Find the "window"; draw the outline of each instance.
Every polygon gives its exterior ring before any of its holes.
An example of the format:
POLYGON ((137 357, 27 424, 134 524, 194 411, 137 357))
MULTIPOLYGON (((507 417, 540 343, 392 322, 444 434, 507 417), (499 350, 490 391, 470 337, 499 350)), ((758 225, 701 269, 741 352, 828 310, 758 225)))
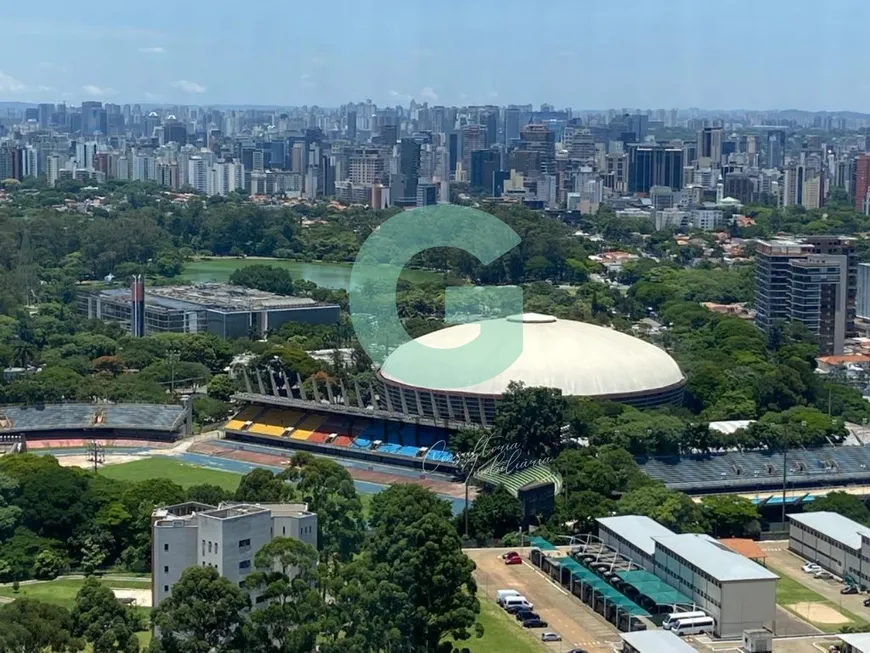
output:
POLYGON ((164 590, 164 594, 165 593, 169 592, 169 587, 168 585, 164 585, 163 592, 164 590))
POLYGON ((164 566, 164 573, 169 573, 169 566, 167 565, 168 566, 164 566))
POLYGON ((286 535, 286 527, 282 526, 282 535, 286 535))
POLYGON ((218 546, 219 546, 217 542, 215 542, 214 546, 214 550, 215 554, 218 554, 218 546))
POLYGON ((162 549, 166 552, 169 551, 169 545, 168 543, 164 543, 164 548, 162 549))
POLYGON ((239 569, 249 569, 251 565, 251 561, 249 560, 243 560, 239 562, 239 569))
POLYGON ((203 538, 202 543, 202 555, 205 555, 206 551, 206 542, 203 538))
POLYGON ((259 596, 255 599, 255 603, 259 604, 265 601, 267 597, 263 596, 259 596))
POLYGON ((251 540, 249 539, 244 539, 239 541, 239 548, 249 547, 251 544, 251 540))
POLYGON ((211 553, 212 551, 212 543, 210 540, 208 543, 208 552, 211 553))

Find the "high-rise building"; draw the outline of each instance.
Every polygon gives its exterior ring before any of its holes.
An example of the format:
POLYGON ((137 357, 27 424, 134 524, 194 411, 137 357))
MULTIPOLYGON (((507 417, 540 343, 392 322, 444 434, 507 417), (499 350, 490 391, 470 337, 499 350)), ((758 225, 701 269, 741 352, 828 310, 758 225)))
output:
POLYGON ((348 179, 352 184, 361 185, 370 185, 382 180, 385 172, 385 161, 380 149, 369 147, 360 147, 352 152, 348 159, 348 179))
POLYGON ((706 127, 698 132, 697 139, 697 156, 700 158, 707 158, 711 159, 713 165, 718 167, 721 163, 722 155, 723 130, 718 127, 706 127))
POLYGON ((738 200, 743 204, 748 204, 752 201, 753 189, 753 185, 751 177, 744 173, 730 173, 725 177, 724 184, 724 195, 738 200))
POLYGON ((177 120, 174 116, 170 116, 163 125, 164 129, 164 143, 168 143, 172 142, 176 143, 180 146, 187 144, 187 139, 188 135, 187 128, 181 121, 177 120))
POLYGON ((130 327, 131 335, 136 338, 140 338, 145 336, 145 287, 144 274, 133 275, 131 286, 131 322, 130 327))
POLYGON ((471 153, 474 151, 487 149, 488 145, 487 140, 487 130, 485 126, 476 124, 463 125, 460 132, 461 138, 461 161, 463 170, 468 173, 471 167, 471 153))
POLYGON ((856 306, 856 317, 866 320, 870 320, 870 263, 859 263, 856 278, 857 283, 856 306))
POLYGON ((783 168, 785 163, 786 134, 784 130, 769 130, 767 134, 767 168, 783 168))
POLYGON ((852 167, 852 177, 851 190, 855 209, 861 213, 866 215, 870 214, 870 207, 867 202, 868 194, 868 189, 870 189, 870 154, 865 153, 857 156, 852 167))
POLYGON ((347 116, 347 137, 352 143, 356 143, 357 133, 357 111, 348 111, 347 116))
POLYGON ((836 237, 810 237, 803 242, 779 240, 758 242, 756 250, 756 282, 755 303, 757 325, 768 333, 779 320, 801 322, 818 338, 820 350, 823 354, 843 354, 845 339, 856 334, 854 325, 857 291, 857 261, 850 241, 836 237))
POLYGON ((628 193, 648 193, 652 186, 667 186, 675 190, 681 190, 683 183, 683 150, 662 145, 647 145, 631 144, 628 149, 628 193))
POLYGON ((527 152, 537 152, 540 157, 540 174, 555 174, 555 133, 544 124, 532 123, 525 125, 521 128, 519 150, 527 152))
POLYGON ((436 184, 429 182, 419 182, 417 186, 416 206, 419 207, 433 205, 438 203, 438 187, 436 184))
MULTIPOLYGON (((172 594, 172 588, 187 568, 212 566, 235 586, 243 586, 244 579, 255 570, 253 559, 262 547, 276 537, 287 537, 297 539, 311 546, 317 546, 317 514, 308 511, 307 504, 261 504, 225 503, 217 507, 204 504, 190 502, 155 510, 152 516, 152 605, 156 607, 172 594)), ((252 602, 260 604, 263 600, 259 593, 252 592, 252 602)))
POLYGON ((56 107, 52 104, 39 104, 37 107, 38 122, 40 129, 45 129, 51 126, 52 122, 52 117, 56 107))
POLYGON ((498 151, 492 150, 476 150, 471 152, 469 176, 469 184, 470 188, 483 189, 488 195, 493 196, 493 182, 495 173, 500 169, 500 155, 498 151))
POLYGON ((514 106, 510 106, 505 109, 504 116, 504 137, 506 145, 510 145, 515 141, 519 140, 520 136, 520 109, 514 106))
POLYGON ((498 109, 494 108, 493 110, 485 111, 480 114, 480 122, 486 129, 486 146, 488 147, 493 145, 497 142, 498 134, 498 126, 499 118, 498 109))

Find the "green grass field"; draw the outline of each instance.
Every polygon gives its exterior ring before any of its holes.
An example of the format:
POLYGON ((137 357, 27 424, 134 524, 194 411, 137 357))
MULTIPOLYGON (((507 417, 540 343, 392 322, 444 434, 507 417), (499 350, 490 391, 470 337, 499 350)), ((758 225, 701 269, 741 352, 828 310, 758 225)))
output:
POLYGON ((241 479, 241 475, 229 472, 207 469, 165 458, 157 457, 113 465, 108 465, 100 469, 100 474, 113 479, 136 482, 154 478, 166 478, 185 488, 195 485, 206 484, 216 485, 230 491, 235 491, 241 479))
MULTIPOLYGON (((776 585, 776 602, 790 612, 794 612, 787 606, 801 603, 816 603, 823 604, 850 619, 853 624, 862 624, 866 621, 824 597, 783 572, 774 568, 769 569, 781 577, 776 585)), ((831 624, 813 623, 814 626, 827 633, 834 633, 839 631, 843 624, 837 625, 831 624)))
MULTIPOLYGON (((84 579, 57 579, 59 580, 20 585, 19 592, 15 593, 10 585, 0 586, 0 596, 14 598, 27 597, 50 603, 60 605, 69 609, 73 607, 76 594, 84 583, 84 579)), ((140 582, 135 582, 128 580, 119 580, 110 577, 101 579, 102 583, 113 589, 150 589, 150 578, 144 576, 140 582)), ((148 612, 149 608, 139 608, 144 613, 148 612)))
POLYGON ((460 647, 467 647, 471 653, 540 653, 545 650, 544 645, 535 639, 533 635, 540 637, 540 631, 528 632, 523 629, 512 616, 500 609, 490 598, 480 595, 481 612, 478 619, 484 630, 484 636, 479 639, 475 638, 459 643, 460 647))

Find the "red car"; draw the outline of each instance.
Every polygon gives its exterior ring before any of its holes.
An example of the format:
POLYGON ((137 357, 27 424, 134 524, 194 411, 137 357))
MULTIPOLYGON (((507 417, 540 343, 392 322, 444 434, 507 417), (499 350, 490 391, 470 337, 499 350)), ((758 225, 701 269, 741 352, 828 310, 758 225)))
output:
POLYGON ((519 553, 516 551, 509 551, 505 553, 500 556, 504 559, 515 557, 519 557, 519 553))
POLYGON ((522 564, 522 557, 515 553, 511 556, 506 556, 504 559, 506 565, 515 565, 522 564))

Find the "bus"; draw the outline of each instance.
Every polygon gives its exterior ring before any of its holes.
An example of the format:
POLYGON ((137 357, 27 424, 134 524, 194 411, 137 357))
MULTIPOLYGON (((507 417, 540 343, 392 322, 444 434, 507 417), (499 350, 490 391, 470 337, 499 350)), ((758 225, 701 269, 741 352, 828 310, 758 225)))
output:
POLYGON ((710 632, 714 630, 715 623, 713 617, 699 617, 690 619, 678 619, 671 628, 671 631, 678 636, 693 635, 710 632))
POLYGON ((662 626, 664 629, 669 630, 674 625, 677 620, 698 618, 707 617, 708 615, 702 611, 690 611, 688 612, 677 612, 668 614, 663 621, 662 626))

